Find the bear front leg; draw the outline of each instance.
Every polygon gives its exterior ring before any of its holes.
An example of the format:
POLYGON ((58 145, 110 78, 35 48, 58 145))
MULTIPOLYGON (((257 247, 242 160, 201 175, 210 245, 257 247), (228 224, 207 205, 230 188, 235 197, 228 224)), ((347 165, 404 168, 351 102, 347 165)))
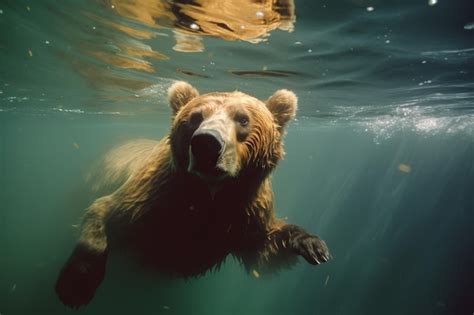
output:
POLYGON ((274 272, 290 266, 295 263, 298 255, 303 256, 310 264, 317 265, 328 261, 330 256, 328 249, 324 241, 317 236, 309 234, 301 228, 295 225, 283 225, 262 236, 261 240, 254 239, 248 243, 249 245, 234 254, 244 263, 247 270, 265 274, 274 272))
POLYGON ((104 278, 108 251, 107 248, 106 223, 111 207, 111 197, 103 197, 95 201, 89 208, 84 216, 81 228, 81 233, 79 241, 72 253, 60 272, 55 288, 57 294, 61 301, 66 305, 73 308, 77 308, 90 302, 94 295, 96 290, 104 278))

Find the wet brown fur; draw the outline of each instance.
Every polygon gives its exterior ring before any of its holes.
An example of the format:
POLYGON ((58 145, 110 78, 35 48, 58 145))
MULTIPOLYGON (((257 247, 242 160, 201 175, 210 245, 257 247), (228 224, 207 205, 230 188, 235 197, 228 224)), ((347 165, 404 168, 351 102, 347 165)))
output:
MULTIPOLYGON (((196 89, 184 82, 177 82, 169 90, 169 100, 174 115, 170 134, 160 141, 141 142, 139 146, 127 145, 128 152, 120 149, 106 159, 109 167, 103 168, 112 175, 111 180, 119 178, 118 173, 129 177, 116 191, 95 201, 87 210, 84 216, 78 246, 61 273, 56 290, 64 303, 74 305, 86 304, 101 281, 105 270, 105 261, 110 245, 117 245, 136 254, 142 262, 163 272, 187 277, 204 274, 208 270, 219 267, 229 253, 239 260, 248 271, 257 270, 259 274, 285 267, 293 263, 298 254, 305 255, 306 241, 311 241, 321 248, 320 258, 328 254, 323 241, 306 233, 299 227, 285 224, 282 220, 275 218, 270 174, 284 154, 282 140, 285 125, 294 117, 296 109, 296 98, 292 92, 284 90, 278 91, 264 103, 241 92, 223 93, 212 93, 200 96, 196 89), (210 115, 218 108, 226 106, 231 114, 235 111, 244 111, 250 117, 248 131, 241 140, 235 137, 238 172, 214 183, 210 183, 187 171, 189 143, 194 130, 190 130, 189 117, 193 110, 200 106, 210 115), (104 269, 99 275, 93 289, 87 287, 87 278, 84 285, 90 294, 76 301, 74 296, 76 287, 69 287, 72 278, 77 280, 83 260, 91 260, 91 267, 96 263, 104 269)), ((312 263, 310 253, 304 257, 312 263)))
MULTIPOLYGON (((240 237, 262 235, 266 241, 260 245, 260 252, 255 256, 246 258, 249 254, 242 251, 236 255, 242 262, 252 261, 251 266, 246 267, 263 269, 272 256, 279 254, 281 250, 276 243, 271 240, 271 235, 283 225, 283 221, 275 219, 273 208, 273 194, 269 174, 283 156, 284 152, 282 146, 280 127, 263 103, 254 98, 239 92, 230 93, 208 93, 205 100, 219 105, 228 100, 244 101, 244 106, 252 119, 252 131, 243 144, 238 149, 240 168, 253 170, 248 173, 222 183, 218 195, 226 197, 225 203, 231 204, 232 195, 247 200, 241 209, 236 209, 239 222, 229 222, 228 232, 234 231, 240 237), (247 187, 241 196, 238 186, 247 187)), ((169 209, 163 209, 154 203, 162 198, 174 198, 163 194, 164 187, 183 180, 177 180, 176 177, 191 177, 176 168, 179 162, 172 156, 170 138, 167 137, 159 142, 156 142, 143 162, 133 161, 138 165, 135 170, 130 166, 127 172, 132 174, 119 189, 110 195, 97 199, 87 210, 83 220, 80 242, 100 252, 107 249, 107 224, 103 222, 126 222, 132 224, 151 211, 172 211, 173 206, 169 209)), ((170 94, 170 102, 175 116, 171 134, 177 133, 177 127, 193 108, 193 99, 200 95, 196 90, 180 83, 174 85, 175 92, 170 94), (181 108, 188 103, 187 107, 181 108)), ((119 148, 104 161, 110 167, 117 173, 129 165, 121 161, 130 155, 117 156, 119 148)), ((180 230, 180 222, 166 222, 162 229, 180 230)), ((189 193, 177 188, 172 194, 184 194, 189 193)), ((143 244, 133 244, 139 248, 149 241, 139 240, 143 244)), ((229 212, 226 205, 222 203, 222 212, 229 212)), ((254 246, 257 242, 249 237, 248 242, 254 246)), ((127 149, 133 149, 132 144, 128 144, 127 149)), ((204 185, 194 179, 196 185, 204 185)), ((203 101, 198 99, 196 105, 203 101)), ((163 225, 156 221, 157 226, 163 225)), ((149 216, 142 220, 149 220, 149 216)), ((187 273, 184 269, 183 276, 187 273)), ((145 144, 154 145, 150 142, 145 144)))

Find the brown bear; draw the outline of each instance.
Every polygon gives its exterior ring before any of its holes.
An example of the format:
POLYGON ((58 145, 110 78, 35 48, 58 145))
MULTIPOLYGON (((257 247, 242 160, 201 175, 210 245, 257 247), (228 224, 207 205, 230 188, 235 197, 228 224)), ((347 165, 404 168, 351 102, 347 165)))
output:
POLYGON ((275 217, 270 174, 284 154, 282 140, 285 126, 295 115, 298 100, 292 91, 279 90, 264 102, 240 92, 199 94, 197 90, 185 82, 175 82, 169 90, 169 100, 173 115, 171 133, 158 142, 148 141, 118 149, 128 157, 121 161, 119 154, 109 160, 109 174, 122 174, 128 179, 112 194, 97 199, 87 210, 82 221, 79 241, 60 273, 55 289, 62 302, 71 307, 78 307, 89 302, 103 279, 109 250, 118 246, 123 250, 131 250, 139 261, 166 274, 188 277, 200 275, 220 265, 230 253, 241 263, 247 271, 263 273, 291 265, 299 254, 310 263, 316 265, 329 260, 329 253, 324 241, 295 225, 286 224, 275 217))

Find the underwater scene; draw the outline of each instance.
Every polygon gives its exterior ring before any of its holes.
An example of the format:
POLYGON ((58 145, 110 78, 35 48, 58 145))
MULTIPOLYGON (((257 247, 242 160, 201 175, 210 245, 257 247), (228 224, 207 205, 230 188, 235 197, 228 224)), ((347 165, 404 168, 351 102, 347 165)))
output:
MULTIPOLYGON (((259 314, 474 314, 474 2, 470 0, 91 0, 60 1, 0 0, 0 249, 0 315, 55 314, 259 314), (185 180, 174 185, 172 197, 159 199, 171 209, 187 200, 224 204, 207 218, 171 214, 154 226, 157 215, 126 218, 113 227, 122 232, 133 222, 152 231, 126 234, 140 247, 139 237, 147 236, 146 248, 160 261, 171 252, 179 262, 166 267, 195 267, 214 252, 208 247, 222 245, 224 233, 215 224, 246 201, 243 191, 273 199, 274 219, 259 212, 255 216, 268 223, 268 239, 289 225, 296 230, 274 241, 262 256, 289 252, 296 261, 266 274, 251 257, 260 245, 250 240, 240 256, 224 249, 214 265, 183 277, 144 266, 127 250, 112 248, 106 260, 93 259, 80 264, 65 288, 57 284, 87 232, 95 238, 105 227, 83 229, 84 212, 102 195, 121 196, 126 185, 138 191, 148 173, 133 173, 141 162, 177 170, 181 160, 164 149, 152 151, 154 140, 119 148, 105 166, 99 164, 110 150, 135 139, 159 140, 169 136, 172 150, 183 146, 184 172, 194 172, 194 187, 185 180), (216 108, 223 129, 232 134, 179 140, 177 123, 190 103, 196 103, 199 94, 241 91, 211 97, 232 98, 231 109, 238 112, 232 119, 216 108), (236 187, 235 194, 224 194, 217 180, 199 172, 199 155, 220 165, 224 148, 231 157, 222 176, 236 187), (265 120, 272 138, 261 152, 243 153, 242 145, 265 120), (97 186, 118 176, 109 166, 127 168, 123 182, 104 194, 97 186), (245 172, 254 161, 243 163, 246 155, 273 159, 265 172, 245 172), (196 229, 208 242, 156 232, 152 227, 170 234, 196 229), (308 255, 294 243, 301 244, 297 231, 320 247, 308 255), (262 179, 271 179, 272 187, 252 188, 262 179), (92 278, 80 278, 80 272, 93 274, 92 278), (76 302, 87 289, 91 295, 76 302), (279 142, 271 155, 270 142, 279 142), (283 142, 285 154, 278 150, 283 142)), ((149 181, 147 194, 127 194, 131 211, 170 192, 159 183, 149 181)), ((205 124, 210 117, 192 115, 184 125, 205 124)), ((169 146, 165 139, 160 148, 169 146)))

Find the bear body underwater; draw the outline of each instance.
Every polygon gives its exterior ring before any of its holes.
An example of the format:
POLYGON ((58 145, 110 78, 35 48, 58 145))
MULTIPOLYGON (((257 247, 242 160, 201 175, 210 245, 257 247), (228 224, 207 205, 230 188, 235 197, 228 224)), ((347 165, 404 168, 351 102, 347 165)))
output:
POLYGON ((111 194, 95 200, 86 211, 81 225, 79 241, 60 273, 55 289, 62 302, 73 308, 89 303, 104 277, 108 253, 112 246, 132 251, 139 261, 164 273, 187 277, 203 274, 208 270, 220 265, 229 254, 239 260, 247 271, 256 270, 261 273, 270 272, 291 265, 299 254, 310 263, 316 265, 329 260, 329 253, 324 241, 295 225, 286 224, 274 216, 273 201, 270 174, 283 155, 282 138, 285 126, 295 115, 297 99, 291 91, 279 90, 265 102, 239 92, 199 94, 197 90, 187 83, 178 81, 169 88, 169 99, 173 114, 171 133, 159 142, 147 141, 140 150, 125 149, 132 158, 125 162, 109 163, 116 173, 122 173, 127 178, 121 186, 111 194))

